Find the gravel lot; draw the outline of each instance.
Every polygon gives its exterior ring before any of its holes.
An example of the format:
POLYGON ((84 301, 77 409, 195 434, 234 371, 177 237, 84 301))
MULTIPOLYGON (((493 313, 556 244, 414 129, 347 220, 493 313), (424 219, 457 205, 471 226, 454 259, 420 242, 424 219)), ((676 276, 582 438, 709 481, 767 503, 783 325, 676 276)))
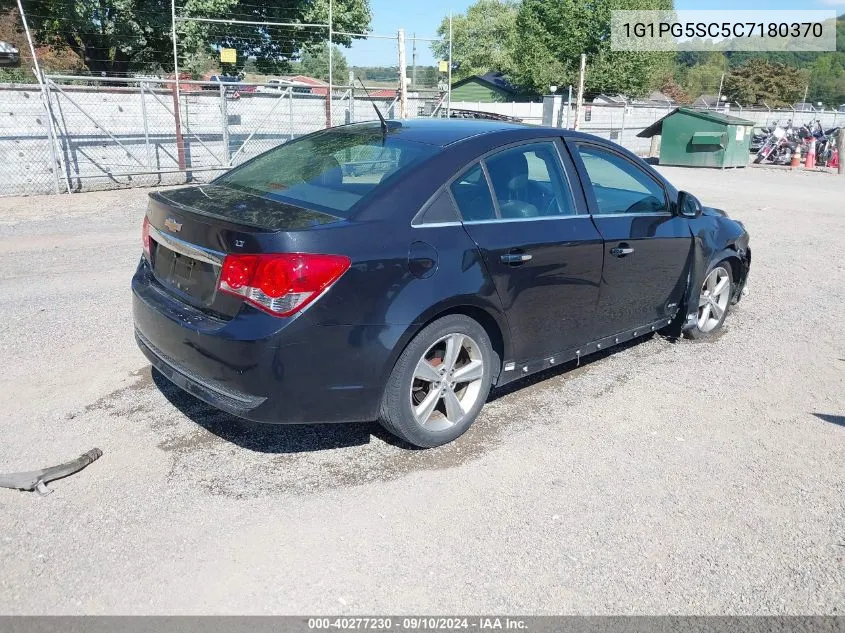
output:
POLYGON ((82 473, 54 483, 51 497, 0 489, 0 613, 639 613, 845 613, 845 345, 841 323, 845 301, 845 177, 753 169, 728 171, 663 169, 670 179, 747 224, 754 254, 749 297, 729 315, 726 332, 713 343, 669 342, 658 336, 496 394, 473 429, 454 445, 417 452, 395 446, 377 425, 268 427, 239 423, 155 379, 132 339, 129 280, 140 253, 140 228, 146 190, 21 199, 0 199, 0 426, 0 472, 27 470, 65 461, 97 445, 105 455, 82 473))

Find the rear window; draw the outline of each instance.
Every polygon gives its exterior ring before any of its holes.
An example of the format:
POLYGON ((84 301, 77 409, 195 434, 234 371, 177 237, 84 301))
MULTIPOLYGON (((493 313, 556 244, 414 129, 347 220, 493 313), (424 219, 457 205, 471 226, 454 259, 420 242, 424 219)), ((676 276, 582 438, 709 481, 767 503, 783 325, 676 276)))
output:
POLYGON ((437 152, 439 147, 405 141, 390 133, 383 137, 380 127, 368 126, 353 126, 326 130, 284 144, 234 169, 216 180, 215 184, 245 191, 265 198, 321 210, 336 216, 346 217, 353 206, 367 194, 399 173, 437 152))

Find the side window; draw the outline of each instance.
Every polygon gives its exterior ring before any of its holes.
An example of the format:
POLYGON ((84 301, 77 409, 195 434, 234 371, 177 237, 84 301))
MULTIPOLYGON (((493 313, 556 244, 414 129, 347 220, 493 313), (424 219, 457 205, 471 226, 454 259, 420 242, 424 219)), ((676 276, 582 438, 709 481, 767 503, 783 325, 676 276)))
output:
POLYGON ((447 191, 444 188, 431 203, 413 220, 412 225, 419 226, 455 222, 459 221, 455 207, 453 202, 447 191))
POLYGON ((476 164, 460 178, 453 182, 450 188, 464 221, 496 220, 496 214, 489 188, 480 164, 476 164))
POLYGON ((555 145, 549 142, 524 145, 509 149, 489 157, 485 161, 502 219, 512 219, 568 216, 576 214, 570 188, 562 169, 555 145))
POLYGON ((614 214, 630 214, 670 212, 665 192, 661 185, 628 160, 614 153, 591 146, 578 145, 579 152, 584 164, 598 204, 598 213, 603 215, 614 214))

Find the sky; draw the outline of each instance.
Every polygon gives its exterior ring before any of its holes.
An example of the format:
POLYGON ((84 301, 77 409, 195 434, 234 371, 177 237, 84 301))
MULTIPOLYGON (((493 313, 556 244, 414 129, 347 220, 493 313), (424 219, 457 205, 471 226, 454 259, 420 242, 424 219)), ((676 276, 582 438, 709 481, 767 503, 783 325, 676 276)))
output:
MULTIPOLYGON (((406 34, 407 63, 412 64, 412 49, 411 34, 415 32, 418 37, 434 38, 441 20, 450 13, 463 13, 475 0, 370 0, 373 15, 372 32, 379 35, 394 35, 399 28, 405 28, 406 34)), ((737 0, 675 0, 675 9, 706 9, 710 10, 729 9, 759 9, 763 20, 766 10, 813 9, 834 9, 840 14, 845 11, 845 0, 737 0)), ((342 50, 350 65, 377 66, 398 66, 398 54, 395 40, 368 39, 354 42, 351 48, 342 50)), ((417 65, 428 65, 436 63, 428 42, 417 41, 417 65)))
MULTIPOLYGON (((404 28, 406 33, 406 53, 408 65, 412 63, 412 43, 410 39, 413 32, 420 38, 436 38, 437 30, 443 18, 448 16, 450 9, 455 13, 462 13, 475 0, 370 0, 373 17, 371 28, 373 33, 379 35, 395 35, 399 28, 404 28)), ((377 66, 398 66, 398 54, 396 40, 385 40, 367 39, 355 41, 350 49, 342 49, 350 65, 377 66)), ((417 65, 433 65, 435 61, 428 42, 417 41, 417 65)))

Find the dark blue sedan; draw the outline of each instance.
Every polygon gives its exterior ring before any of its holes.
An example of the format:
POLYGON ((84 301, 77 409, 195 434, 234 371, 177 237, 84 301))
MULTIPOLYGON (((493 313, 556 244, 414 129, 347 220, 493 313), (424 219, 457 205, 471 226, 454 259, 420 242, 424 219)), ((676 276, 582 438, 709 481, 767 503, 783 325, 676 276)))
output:
POLYGON ((644 162, 613 143, 587 135, 555 129, 485 121, 412 120, 355 124, 321 131, 287 143, 252 159, 208 184, 151 194, 143 229, 144 252, 132 282, 137 343, 154 367, 181 388, 218 408, 247 419, 271 423, 306 423, 380 420, 389 430, 417 447, 439 446, 460 436, 478 416, 491 388, 655 331, 708 339, 721 328, 730 306, 741 297, 750 266, 749 236, 742 225, 675 188, 644 162))

